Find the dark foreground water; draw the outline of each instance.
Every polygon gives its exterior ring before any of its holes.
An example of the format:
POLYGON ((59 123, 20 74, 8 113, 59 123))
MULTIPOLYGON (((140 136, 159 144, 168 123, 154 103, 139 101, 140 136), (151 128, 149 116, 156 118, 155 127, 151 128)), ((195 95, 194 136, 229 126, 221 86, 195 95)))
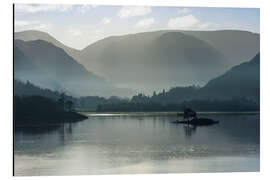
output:
POLYGON ((104 174, 157 173, 211 172, 227 172, 250 171, 259 171, 260 158, 259 153, 260 149, 259 132, 259 114, 204 114, 199 117, 208 117, 220 121, 220 123, 212 126, 196 127, 170 123, 176 119, 175 115, 163 114, 159 115, 147 114, 142 115, 134 114, 119 115, 101 114, 96 115, 92 114, 87 120, 71 124, 62 125, 64 126, 39 129, 25 128, 21 131, 16 131, 14 145, 14 167, 15 175, 71 175, 104 174))

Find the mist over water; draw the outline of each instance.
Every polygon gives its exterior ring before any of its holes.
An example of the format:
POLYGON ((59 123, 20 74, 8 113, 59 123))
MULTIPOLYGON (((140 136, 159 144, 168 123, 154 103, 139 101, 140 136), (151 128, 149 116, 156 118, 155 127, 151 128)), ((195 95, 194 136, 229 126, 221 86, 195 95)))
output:
POLYGON ((198 127, 179 125, 170 123, 176 119, 175 115, 169 114, 146 114, 91 114, 87 120, 57 127, 46 128, 42 130, 37 130, 30 128, 22 130, 16 130, 15 135, 14 147, 15 157, 15 175, 67 175, 100 174, 143 173, 171 173, 194 172, 226 172, 249 171, 259 171, 260 131, 259 114, 201 114, 200 116, 219 120, 220 123, 212 126, 198 127))

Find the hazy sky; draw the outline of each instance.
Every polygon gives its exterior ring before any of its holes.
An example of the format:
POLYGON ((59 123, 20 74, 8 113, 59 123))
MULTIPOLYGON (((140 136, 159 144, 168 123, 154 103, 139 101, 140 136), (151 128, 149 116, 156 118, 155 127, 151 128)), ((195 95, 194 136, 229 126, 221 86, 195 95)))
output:
POLYGON ((245 30, 259 33, 260 29, 259 24, 259 9, 237 8, 204 8, 174 7, 158 7, 154 6, 150 7, 136 6, 119 6, 75 5, 45 5, 23 4, 15 4, 15 32, 32 29, 44 31, 49 33, 57 39, 67 45, 79 49, 81 49, 98 40, 108 36, 158 30, 170 29, 189 30, 209 30, 232 29, 245 30))

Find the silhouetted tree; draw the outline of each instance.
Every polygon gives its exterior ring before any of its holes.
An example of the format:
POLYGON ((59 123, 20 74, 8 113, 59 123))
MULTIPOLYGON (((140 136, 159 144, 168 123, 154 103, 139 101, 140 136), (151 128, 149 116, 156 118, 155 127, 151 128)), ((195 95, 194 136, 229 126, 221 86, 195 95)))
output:
POLYGON ((68 111, 72 111, 73 110, 73 106, 74 104, 71 100, 67 100, 65 103, 65 107, 68 111))
POLYGON ((23 97, 15 96, 14 99, 14 112, 15 126, 34 126, 38 125, 45 126, 53 124, 60 124, 66 122, 82 120, 87 118, 86 116, 79 114, 78 113, 65 110, 59 105, 59 103, 51 99, 45 97, 39 96, 33 96, 23 97))
POLYGON ((60 98, 59 96, 58 102, 61 108, 64 109, 65 109, 65 93, 61 93, 60 98))

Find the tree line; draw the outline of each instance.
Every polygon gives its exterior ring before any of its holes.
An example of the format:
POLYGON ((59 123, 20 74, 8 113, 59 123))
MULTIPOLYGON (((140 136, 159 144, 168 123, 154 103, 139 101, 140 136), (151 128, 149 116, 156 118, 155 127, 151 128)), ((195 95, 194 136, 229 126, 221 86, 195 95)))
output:
POLYGON ((22 97, 32 95, 42 96, 56 101, 60 101, 64 98, 67 102, 65 105, 66 109, 73 110, 77 109, 80 110, 89 110, 102 112, 107 111, 178 111, 182 110, 186 107, 191 107, 198 111, 255 111, 259 110, 259 103, 248 97, 235 97, 223 99, 211 98, 204 98, 200 93, 200 86, 174 87, 167 91, 163 90, 159 92, 154 91, 152 95, 146 95, 142 93, 137 94, 130 98, 123 98, 115 96, 112 96, 108 98, 98 96, 94 96, 74 97, 62 92, 54 91, 47 89, 43 89, 34 85, 29 82, 26 83, 15 80, 14 90, 16 95, 22 97))

